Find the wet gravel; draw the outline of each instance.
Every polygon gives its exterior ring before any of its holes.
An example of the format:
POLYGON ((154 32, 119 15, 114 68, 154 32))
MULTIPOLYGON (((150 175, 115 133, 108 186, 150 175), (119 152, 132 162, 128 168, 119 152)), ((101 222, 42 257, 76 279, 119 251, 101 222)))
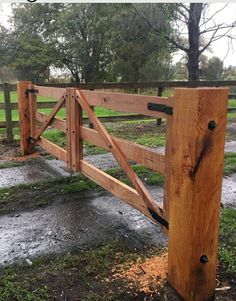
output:
MULTIPOLYGON (((118 200, 117 198, 108 193, 102 194, 95 193, 87 195, 81 193, 81 197, 66 203, 65 199, 59 198, 51 205, 45 208, 19 214, 11 214, 0 216, 0 265, 3 265, 32 258, 36 256, 60 252, 64 252, 86 248, 87 246, 96 245, 105 241, 110 241, 120 238, 125 239, 131 246, 136 247, 144 245, 151 245, 162 247, 167 245, 167 241, 165 236, 161 231, 159 227, 153 224, 140 213, 134 209, 118 200)), ((56 178, 59 176, 69 176, 71 173, 66 167, 64 163, 58 160, 47 160, 40 158, 25 163, 23 166, 1 169, 0 187, 7 187, 25 183, 32 183, 41 180, 56 178)), ((236 174, 229 177, 224 177, 222 191, 222 205, 236 208, 236 174)), ((86 157, 87 161, 95 165, 99 168, 106 169, 119 166, 111 154, 103 154, 99 155, 86 157)), ((159 187, 149 187, 151 193, 155 197, 162 198, 163 194, 163 189, 159 187)), ((226 141, 226 152, 236 152, 236 141, 226 141)))
POLYGON ((19 214, 11 214, 0 217, 0 243, 1 247, 0 258, 0 265, 4 265, 23 260, 29 259, 36 256, 82 249, 88 246, 93 246, 105 241, 112 241, 116 239, 125 239, 133 247, 139 248, 144 245, 154 245, 160 247, 166 246, 167 242, 165 235, 161 232, 160 227, 153 224, 149 221, 139 212, 107 193, 103 195, 97 195, 95 194, 91 197, 86 197, 81 193, 81 198, 67 204, 58 198, 57 204, 31 212, 26 212, 19 214))

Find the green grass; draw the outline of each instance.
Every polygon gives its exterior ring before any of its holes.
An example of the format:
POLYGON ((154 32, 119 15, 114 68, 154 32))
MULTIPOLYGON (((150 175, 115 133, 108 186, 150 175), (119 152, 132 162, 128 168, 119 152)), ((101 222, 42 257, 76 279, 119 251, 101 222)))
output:
MULTIPOLYGON (((82 174, 78 174, 70 177, 61 178, 38 182, 33 184, 23 184, 8 188, 0 188, 0 214, 5 214, 16 210, 19 211, 32 210, 38 207, 44 207, 52 203, 57 197, 55 196, 67 196, 88 191, 103 191, 103 189, 82 174)), ((143 166, 135 165, 133 169, 141 179, 143 181, 149 185, 162 185, 164 181, 164 177, 159 173, 151 171, 143 166)), ((114 168, 106 170, 107 173, 125 183, 130 185, 130 182, 120 168, 114 168)))
POLYGON ((225 174, 229 174, 236 173, 236 153, 225 153, 224 159, 225 157, 224 164, 224 172, 225 174))
POLYGON ((24 162, 18 162, 10 161, 8 162, 0 163, 0 169, 4 169, 8 168, 19 167, 24 165, 24 162))
MULTIPOLYGON (((75 293, 74 298, 79 298, 79 300, 95 300, 99 301, 104 300, 123 300, 118 296, 123 294, 124 287, 119 288, 117 283, 114 290, 108 282, 102 280, 111 276, 113 267, 121 264, 129 266, 133 263, 135 263, 137 259, 152 256, 153 249, 144 255, 135 250, 131 250, 120 241, 104 243, 97 247, 91 248, 80 252, 63 254, 58 256, 44 257, 39 257, 33 260, 31 266, 25 263, 23 264, 12 265, 3 269, 0 273, 0 301, 43 301, 62 300, 67 300, 66 291, 73 291, 79 286, 80 290, 75 293)), ((122 286, 121 282, 118 283, 122 286)))
POLYGON ((219 257, 220 261, 226 266, 228 270, 232 272, 236 272, 236 210, 231 208, 226 208, 222 210, 220 228, 220 238, 219 257))
MULTIPOLYGON (((105 242, 98 246, 88 248, 84 250, 64 254, 38 257, 32 260, 32 265, 24 263, 11 265, 0 270, 0 301, 45 301, 58 300, 62 298, 66 300, 66 291, 75 292, 77 298, 82 301, 89 300, 101 301, 134 300, 139 292, 138 285, 134 286, 134 290, 129 289, 129 295, 124 295, 127 291, 127 279, 125 283, 120 279, 109 281, 109 279, 113 279, 113 271, 119 271, 118 266, 121 265, 128 268, 137 262, 141 263, 146 259, 161 253, 157 248, 149 248, 140 250, 132 249, 118 239, 117 241, 105 242)), ((221 216, 220 231, 219 260, 231 274, 232 279, 236 270, 236 209, 227 208, 222 210, 221 216)))

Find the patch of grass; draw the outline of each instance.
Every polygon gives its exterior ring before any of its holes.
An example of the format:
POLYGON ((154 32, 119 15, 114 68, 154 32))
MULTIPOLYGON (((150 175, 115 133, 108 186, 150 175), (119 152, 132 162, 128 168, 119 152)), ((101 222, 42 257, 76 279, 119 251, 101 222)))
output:
POLYGON ((224 172, 225 174, 229 174, 236 173, 236 153, 225 153, 224 158, 224 172))
MULTIPOLYGON (((81 300, 89 300, 92 295, 96 296, 96 300, 115 300, 113 291, 108 293, 109 284, 101 280, 112 275, 112 269, 115 265, 126 263, 129 265, 133 262, 140 256, 138 252, 125 248, 122 242, 117 241, 112 243, 104 243, 100 246, 76 253, 69 253, 57 256, 36 258, 31 266, 24 264, 13 265, 3 269, 0 273, 0 301, 44 301, 66 299, 67 294, 70 290, 71 300, 78 298, 81 300), (107 299, 106 294, 111 294, 107 299), (79 291, 75 289, 79 286, 79 291)), ((116 286, 116 290, 115 294, 119 293, 116 286)))
POLYGON ((25 163, 23 162, 17 162, 12 161, 8 162, 5 162, 0 164, 0 169, 3 169, 10 168, 23 166, 25 163))
POLYGON ((222 210, 220 228, 220 236, 219 257, 220 261, 226 266, 228 270, 232 272, 236 272, 236 210, 231 208, 226 208, 222 210))
POLYGON ((161 133, 157 135, 150 135, 146 134, 141 136, 136 139, 135 140, 136 143, 146 146, 151 147, 155 147, 164 146, 165 144, 166 138, 165 134, 161 133))
POLYGON ((63 148, 67 147, 66 146, 66 134, 58 130, 54 129, 49 129, 51 130, 48 130, 43 133, 43 137, 44 137, 54 143, 58 145, 63 148))
MULTIPOLYGON (((132 168, 143 181, 150 185, 162 185, 164 182, 164 176, 157 172, 154 172, 150 170, 143 166, 139 165, 133 165, 132 168)), ((130 185, 130 182, 126 176, 121 169, 122 168, 116 167, 118 168, 114 168, 107 170, 107 173, 125 183, 126 184, 130 185)))

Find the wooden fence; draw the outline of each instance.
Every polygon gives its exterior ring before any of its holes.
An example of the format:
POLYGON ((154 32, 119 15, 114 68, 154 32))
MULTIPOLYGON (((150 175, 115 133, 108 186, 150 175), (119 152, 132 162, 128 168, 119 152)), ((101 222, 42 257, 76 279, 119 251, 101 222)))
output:
POLYGON ((221 192, 223 169, 225 132, 227 120, 227 110, 228 88, 184 88, 174 89, 174 97, 149 96, 99 91, 80 90, 75 88, 58 88, 35 86, 27 82, 19 82, 18 87, 19 110, 21 133, 21 147, 23 155, 33 153, 36 143, 55 156, 64 161, 71 170, 80 171, 99 185, 144 214, 154 223, 160 224, 168 236, 168 281, 186 301, 205 301, 214 299, 216 276, 217 247, 221 192), (93 106, 99 106, 123 112, 141 114, 154 118, 166 118, 166 139, 165 155, 155 150, 121 139, 113 138, 106 130, 93 111, 93 106), (111 152, 132 184, 133 188, 123 183, 87 162, 83 156, 83 140, 88 141, 111 152), (153 198, 129 164, 129 160, 161 173, 165 176, 163 206, 153 198), (41 136, 49 125, 66 133, 67 139, 66 149, 59 147, 41 136), (37 111, 37 95, 48 96, 54 96, 58 101, 49 115, 37 111), (83 126, 83 111, 85 111, 93 125, 94 129, 83 126), (64 104, 66 108, 66 120, 54 117, 64 104))
MULTIPOLYGON (((236 87, 236 81, 187 81, 163 81, 161 82, 141 82, 103 83, 93 83, 71 84, 48 84, 43 86, 66 87, 76 87, 76 88, 89 90, 100 89, 104 90, 109 89, 136 89, 140 94, 141 89, 152 88, 156 88, 157 92, 157 96, 162 96, 164 88, 183 87, 219 87, 221 86, 236 87)), ((12 110, 18 110, 18 104, 11 101, 10 91, 16 91, 16 84, 3 83, 5 84, 0 84, 0 92, 2 89, 4 96, 4 101, 2 104, 0 101, 0 110, 5 110, 5 121, 0 121, 0 129, 5 127, 6 131, 6 138, 9 143, 13 141, 13 128, 19 128, 19 121, 12 121, 12 110)), ((108 116, 99 118, 103 122, 116 122, 130 120, 135 120, 148 119, 143 115, 137 115, 131 114, 133 115, 108 116)), ((46 109, 53 108, 57 102, 54 101, 47 102, 38 102, 38 109, 46 109)), ((228 112, 236 112, 236 108, 228 108, 228 112)), ((230 94, 229 99, 236 98, 236 94, 230 94)), ((157 124, 161 124, 161 119, 159 119, 157 124)), ((84 122, 89 121, 85 117, 84 122)))

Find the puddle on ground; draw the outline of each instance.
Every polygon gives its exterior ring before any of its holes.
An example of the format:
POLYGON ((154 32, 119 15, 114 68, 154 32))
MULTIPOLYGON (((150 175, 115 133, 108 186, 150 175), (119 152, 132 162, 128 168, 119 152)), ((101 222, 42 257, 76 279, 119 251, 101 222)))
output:
POLYGON ((53 205, 46 208, 24 213, 4 216, 0 217, 0 243, 1 247, 0 258, 0 265, 3 265, 32 258, 39 255, 70 251, 101 243, 105 241, 113 241, 120 238, 124 239, 132 247, 140 247, 144 245, 153 245, 161 247, 165 246, 167 242, 165 235, 161 232, 160 228, 150 222, 139 212, 109 194, 97 195, 91 198, 86 198, 82 195, 80 199, 71 202, 67 204, 59 201, 57 206, 53 205))

